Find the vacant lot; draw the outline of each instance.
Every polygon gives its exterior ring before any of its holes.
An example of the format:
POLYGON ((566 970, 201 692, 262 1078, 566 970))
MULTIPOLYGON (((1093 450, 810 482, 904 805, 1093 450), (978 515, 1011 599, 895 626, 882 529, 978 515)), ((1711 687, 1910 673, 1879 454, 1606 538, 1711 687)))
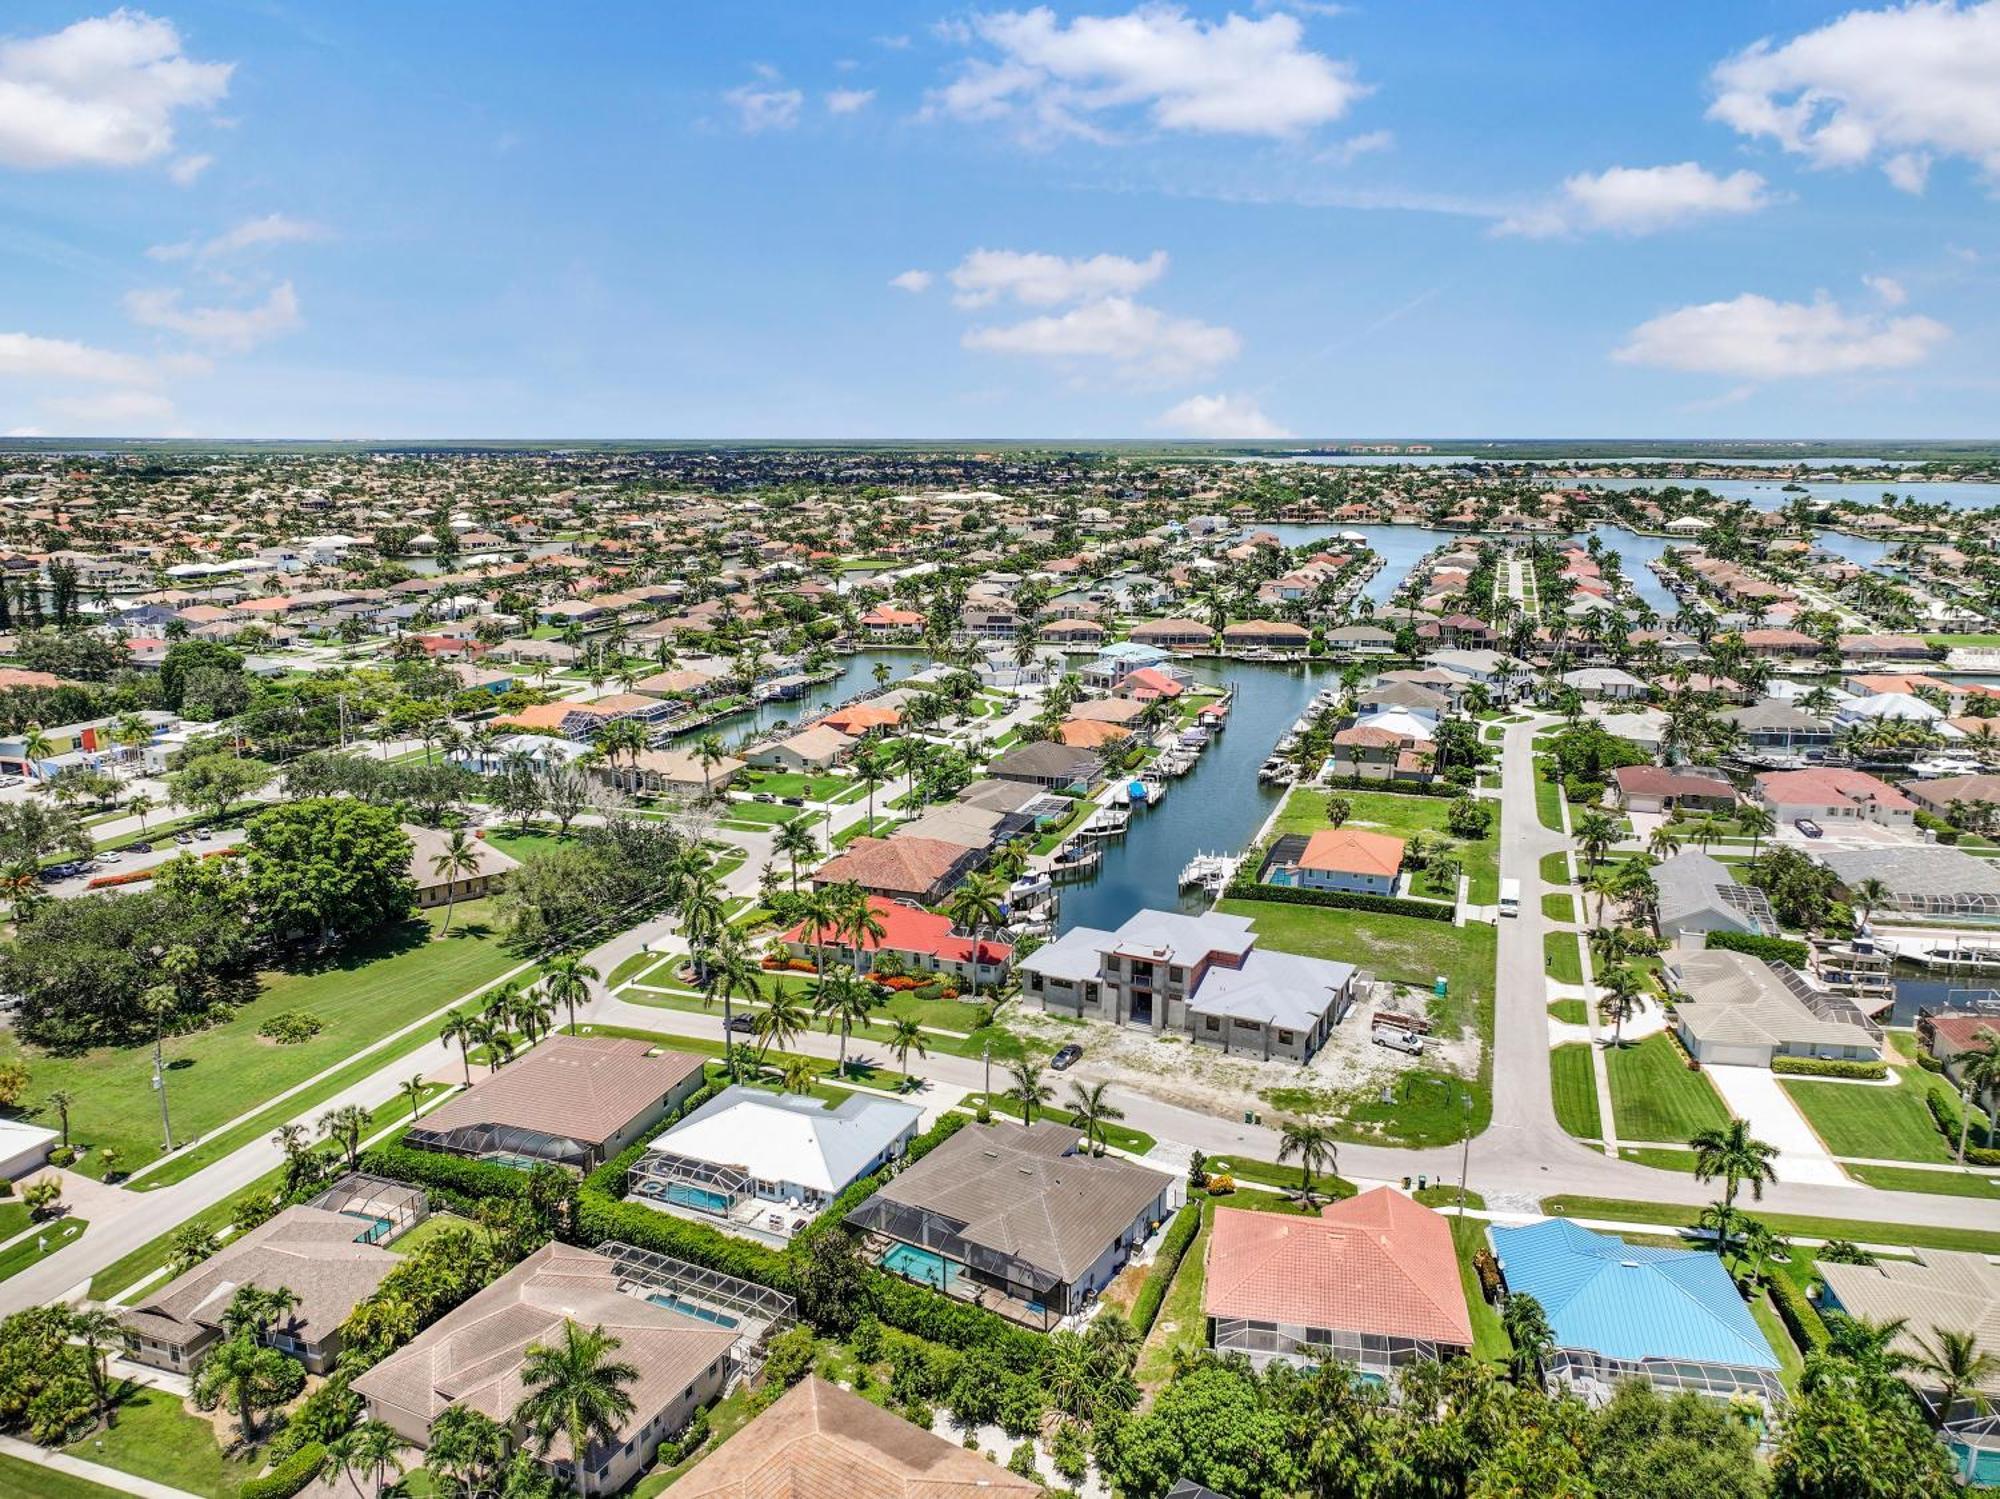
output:
POLYGON ((1324 811, 1328 797, 1338 795, 1350 804, 1346 826, 1387 833, 1407 839, 1418 832, 1430 832, 1451 840, 1470 883, 1469 900, 1475 904, 1491 904, 1498 900, 1497 808, 1487 836, 1476 840, 1462 840, 1451 833, 1448 826, 1449 801, 1445 798, 1354 790, 1339 786, 1331 789, 1307 788, 1291 792, 1272 829, 1276 834, 1310 833, 1332 826, 1324 811))
POLYGON ((1637 1044, 1611 1050, 1606 1057, 1617 1134, 1621 1139, 1665 1143, 1684 1141, 1703 1129, 1727 1124, 1731 1115, 1704 1074, 1687 1069, 1675 1047, 1665 1036, 1656 1034, 1637 1044))

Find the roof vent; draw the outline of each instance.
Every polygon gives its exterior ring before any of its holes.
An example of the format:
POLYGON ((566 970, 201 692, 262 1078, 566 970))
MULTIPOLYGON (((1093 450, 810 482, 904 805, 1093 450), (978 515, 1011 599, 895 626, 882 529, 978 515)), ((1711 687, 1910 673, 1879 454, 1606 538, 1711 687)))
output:
POLYGON ((1627 1259, 1620 1262, 1622 1267, 1627 1268, 1639 1268, 1639 1262, 1627 1259))

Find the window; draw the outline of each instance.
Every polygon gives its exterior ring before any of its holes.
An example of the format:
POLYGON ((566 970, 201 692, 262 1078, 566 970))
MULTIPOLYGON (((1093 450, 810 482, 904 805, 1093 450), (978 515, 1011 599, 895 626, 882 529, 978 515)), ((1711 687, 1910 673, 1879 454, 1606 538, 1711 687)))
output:
POLYGON ((1293 1032, 1285 1029, 1280 1029, 1277 1033, 1277 1038, 1280 1044, 1290 1045, 1294 1039, 1293 1032))
POLYGON ((1220 1023, 1218 1017, 1212 1015, 1204 1017, 1204 1025, 1206 1030, 1212 1032, 1220 1030, 1220 1023))
POLYGON ((1169 966, 1169 978, 1171 982, 1178 983, 1184 981, 1185 971, 1182 966, 1169 966))
POLYGON ((1029 976, 1029 987, 1032 992, 1043 993, 1044 985, 1043 975, 1038 972, 1031 972, 1029 976))

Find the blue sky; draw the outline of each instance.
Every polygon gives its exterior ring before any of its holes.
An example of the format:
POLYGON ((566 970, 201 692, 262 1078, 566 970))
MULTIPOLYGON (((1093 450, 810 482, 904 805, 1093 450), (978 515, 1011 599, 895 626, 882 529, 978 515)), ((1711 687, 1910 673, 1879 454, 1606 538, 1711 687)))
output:
POLYGON ((0 21, 0 432, 342 437, 931 437, 1581 435, 1993 436, 1999 429, 2000 0, 1856 10, 1775 0, 1660 6, 1423 0, 963 8, 902 4, 157 1, 126 11, 15 0, 0 21))

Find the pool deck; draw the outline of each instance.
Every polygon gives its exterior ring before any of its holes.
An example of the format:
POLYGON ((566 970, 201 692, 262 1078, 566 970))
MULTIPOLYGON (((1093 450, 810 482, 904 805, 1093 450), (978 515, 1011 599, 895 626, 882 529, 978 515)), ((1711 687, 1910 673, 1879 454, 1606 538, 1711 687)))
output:
MULTIPOLYGON (((760 1199, 745 1199, 726 1217, 640 1193, 630 1193, 625 1200, 665 1214, 708 1226, 770 1247, 782 1249, 789 1244, 792 1236, 790 1231, 781 1232, 768 1226, 773 1205, 760 1199)), ((788 1227, 797 1218, 809 1222, 814 1215, 804 1210, 778 1208, 788 1227)))

